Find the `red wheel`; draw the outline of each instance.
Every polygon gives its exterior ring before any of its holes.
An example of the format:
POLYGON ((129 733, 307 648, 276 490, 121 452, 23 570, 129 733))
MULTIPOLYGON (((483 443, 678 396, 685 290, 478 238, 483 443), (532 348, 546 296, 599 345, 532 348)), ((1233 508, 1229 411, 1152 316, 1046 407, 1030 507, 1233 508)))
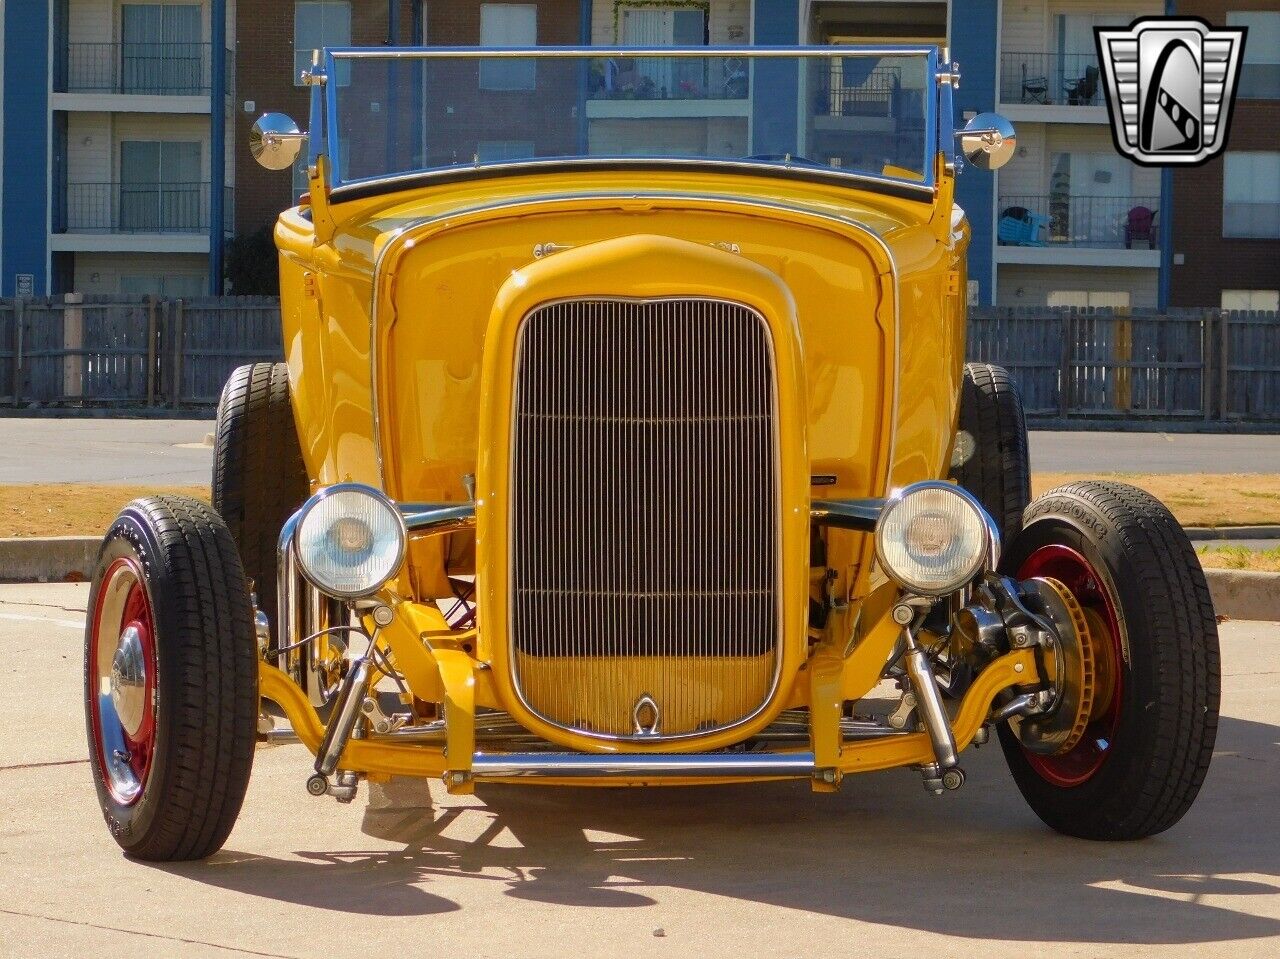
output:
POLYGON ((123 807, 135 804, 145 788, 155 751, 157 666, 153 607, 138 562, 127 556, 114 559, 104 572, 89 628, 89 661, 91 672, 90 722, 98 760, 111 796, 123 807))
POLYGON ((1060 787, 1078 786, 1094 776, 1108 757, 1119 725, 1123 700, 1122 690, 1123 658, 1119 620, 1114 602, 1092 564, 1080 552, 1060 544, 1049 544, 1037 549, 1021 563, 1017 575, 1019 579, 1046 577, 1059 581, 1080 604, 1090 623, 1091 643, 1096 675, 1101 678, 1087 727, 1076 745, 1062 754, 1045 756, 1022 748, 1029 763, 1046 780, 1060 787))
POLYGON ((243 570, 227 527, 206 505, 186 498, 165 496, 135 500, 121 512, 104 539, 89 599, 84 648, 84 699, 89 759, 99 803, 112 838, 131 856, 154 862, 204 858, 223 845, 245 796, 255 748, 258 696, 253 614, 243 570))
POLYGON ((1055 608, 1055 621, 1072 625, 1059 644, 1043 650, 1044 665, 1053 678, 1055 698, 1043 712, 1001 724, 998 730, 1002 749, 1018 788, 1036 814, 1056 830, 1086 839, 1127 840, 1150 836, 1174 825, 1192 804, 1207 774, 1216 733, 1219 701, 1219 661, 1215 613, 1201 567, 1180 525, 1159 502, 1140 490, 1117 483, 1081 482, 1054 489, 1028 506, 1025 528, 1006 545, 1001 571, 1026 583, 1055 608))

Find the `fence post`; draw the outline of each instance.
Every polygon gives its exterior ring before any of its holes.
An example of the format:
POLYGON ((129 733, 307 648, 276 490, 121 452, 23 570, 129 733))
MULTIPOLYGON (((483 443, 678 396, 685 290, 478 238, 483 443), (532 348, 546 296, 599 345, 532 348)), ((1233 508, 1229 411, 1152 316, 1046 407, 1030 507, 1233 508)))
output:
POLYGON ((1219 414, 1220 420, 1224 422, 1228 420, 1230 415, 1230 378, 1229 374, 1230 354, 1230 319, 1231 315, 1229 311, 1218 311, 1219 321, 1219 414))
POLYGON ((1201 341, 1202 361, 1201 401, 1203 410, 1203 420, 1207 422, 1211 421, 1215 394, 1214 387, 1214 322, 1215 312, 1206 308, 1202 313, 1201 341))
POLYGON ((1073 361, 1074 357, 1073 328, 1074 311, 1065 310, 1060 314, 1062 335, 1060 366, 1059 412, 1061 418, 1065 420, 1068 416, 1071 405, 1071 397, 1073 392, 1073 361))
POLYGON ((82 398, 84 391, 83 387, 85 358, 83 353, 84 337, 84 318, 83 309, 84 295, 80 293, 66 293, 64 299, 62 318, 63 342, 63 369, 62 398, 66 400, 82 398))
POLYGON ((146 377, 147 407, 152 408, 155 403, 156 371, 157 301, 155 295, 148 295, 148 317, 146 377))
POLYGON ((20 406, 21 402, 23 371, 23 350, 25 315, 25 298, 20 297, 15 300, 14 309, 14 343, 13 366, 13 387, 12 406, 16 408, 20 406))
POLYGON ((183 318, 184 302, 181 298, 174 302, 172 330, 173 336, 172 359, 172 377, 170 402, 172 407, 176 408, 179 404, 181 395, 182 381, 183 347, 182 339, 183 335, 183 318))

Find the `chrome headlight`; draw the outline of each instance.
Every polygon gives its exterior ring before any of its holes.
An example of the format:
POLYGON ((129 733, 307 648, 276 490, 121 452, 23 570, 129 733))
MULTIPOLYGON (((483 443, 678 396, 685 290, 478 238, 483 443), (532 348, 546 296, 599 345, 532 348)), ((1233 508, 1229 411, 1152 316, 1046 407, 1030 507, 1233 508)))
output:
POLYGON ((959 487, 945 482, 924 482, 906 487, 887 503, 876 526, 876 546, 878 558, 886 573, 906 590, 919 594, 938 596, 953 592, 972 580, 981 570, 992 549, 991 524, 984 509, 971 494, 959 487))
POLYGON ((302 572, 322 592, 340 599, 358 599, 374 593, 397 572, 404 558, 407 535, 404 521, 397 507, 379 491, 363 484, 345 483, 329 487, 316 494, 303 507, 298 518, 295 537, 295 553, 302 572))

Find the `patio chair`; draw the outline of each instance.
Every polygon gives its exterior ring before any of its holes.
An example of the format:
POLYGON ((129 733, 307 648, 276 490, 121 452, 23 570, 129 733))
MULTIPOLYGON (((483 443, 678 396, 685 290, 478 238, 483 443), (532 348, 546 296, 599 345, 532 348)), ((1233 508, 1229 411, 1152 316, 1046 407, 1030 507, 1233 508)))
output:
POLYGON ((1031 103, 1047 104, 1048 82, 1047 76, 1028 77, 1028 66, 1024 62, 1021 66, 1022 78, 1022 103, 1031 103))
POLYGON ((1066 81, 1064 85, 1069 105, 1091 105, 1098 91, 1099 71, 1098 66, 1087 66, 1083 76, 1075 80, 1066 81))
POLYGON ((998 241, 1003 245, 1026 246, 1046 246, 1045 237, 1049 224, 1048 218, 1034 213, 1022 207, 1009 207, 1004 210, 998 224, 998 241))
POLYGON ((1156 212, 1144 206, 1136 206, 1128 211, 1124 230, 1126 248, 1133 248, 1136 243, 1145 241, 1147 249, 1156 249, 1155 221, 1156 212))

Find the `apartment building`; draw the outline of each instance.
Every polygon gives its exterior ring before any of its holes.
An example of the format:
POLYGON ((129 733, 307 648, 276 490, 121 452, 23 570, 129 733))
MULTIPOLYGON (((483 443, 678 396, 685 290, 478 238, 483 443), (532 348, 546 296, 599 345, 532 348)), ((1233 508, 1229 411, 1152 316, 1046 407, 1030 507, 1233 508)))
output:
POLYGON ((221 290, 221 252, 233 202, 228 144, 213 114, 225 117, 231 106, 226 91, 234 68, 231 0, 137 4, 124 0, 54 0, 50 2, 5 5, 3 292, 158 293, 192 295, 221 290))
MULTIPOLYGON (((4 135, 0 151, 0 292, 175 292, 220 289, 220 238, 259 231, 306 188, 301 164, 291 177, 260 169, 247 155, 248 128, 261 112, 279 109, 306 125, 309 95, 299 79, 315 47, 347 44, 697 46, 932 42, 948 48, 964 77, 955 101, 959 121, 996 109, 1016 122, 1018 155, 996 175, 966 171, 956 191, 972 222, 969 302, 1015 306, 1271 305, 1276 286, 1280 175, 1277 171, 1277 0, 1177 0, 1176 10, 1220 23, 1248 23, 1251 33, 1229 154, 1195 170, 1164 172, 1134 165, 1114 151, 1092 30, 1175 9, 1167 0, 540 0, 515 4, 463 0, 185 0, 139 4, 121 0, 56 0, 51 4, 6 4, 0 88, 4 135), (215 85, 223 90, 224 131, 212 122, 215 85), (213 48, 236 50, 219 75, 213 48)), ((368 119, 369 134, 353 151, 382 148, 382 122, 414 130, 413 157, 435 163, 550 155, 581 147, 600 154, 654 151, 699 155, 740 155, 796 149, 793 133, 776 134, 756 115, 748 89, 795 79, 746 70, 731 57, 685 63, 613 61, 583 83, 546 63, 514 62, 435 67, 421 94, 368 119), (482 119, 491 110, 508 110, 517 120, 501 142, 490 139, 482 119)), ((868 130, 866 110, 894 111, 905 80, 883 69, 856 76, 837 60, 828 79, 809 78, 828 103, 802 133, 804 153, 835 165, 868 130)), ((894 116, 898 131, 911 129, 911 117, 894 116)))
POLYGON ((1171 306, 1220 306, 1225 309, 1280 310, 1280 2, 1276 0, 1179 0, 1178 12, 1201 16, 1216 25, 1245 26, 1248 33, 1230 136, 1225 153, 1202 166, 1174 173, 1177 214, 1172 224, 1171 306))

